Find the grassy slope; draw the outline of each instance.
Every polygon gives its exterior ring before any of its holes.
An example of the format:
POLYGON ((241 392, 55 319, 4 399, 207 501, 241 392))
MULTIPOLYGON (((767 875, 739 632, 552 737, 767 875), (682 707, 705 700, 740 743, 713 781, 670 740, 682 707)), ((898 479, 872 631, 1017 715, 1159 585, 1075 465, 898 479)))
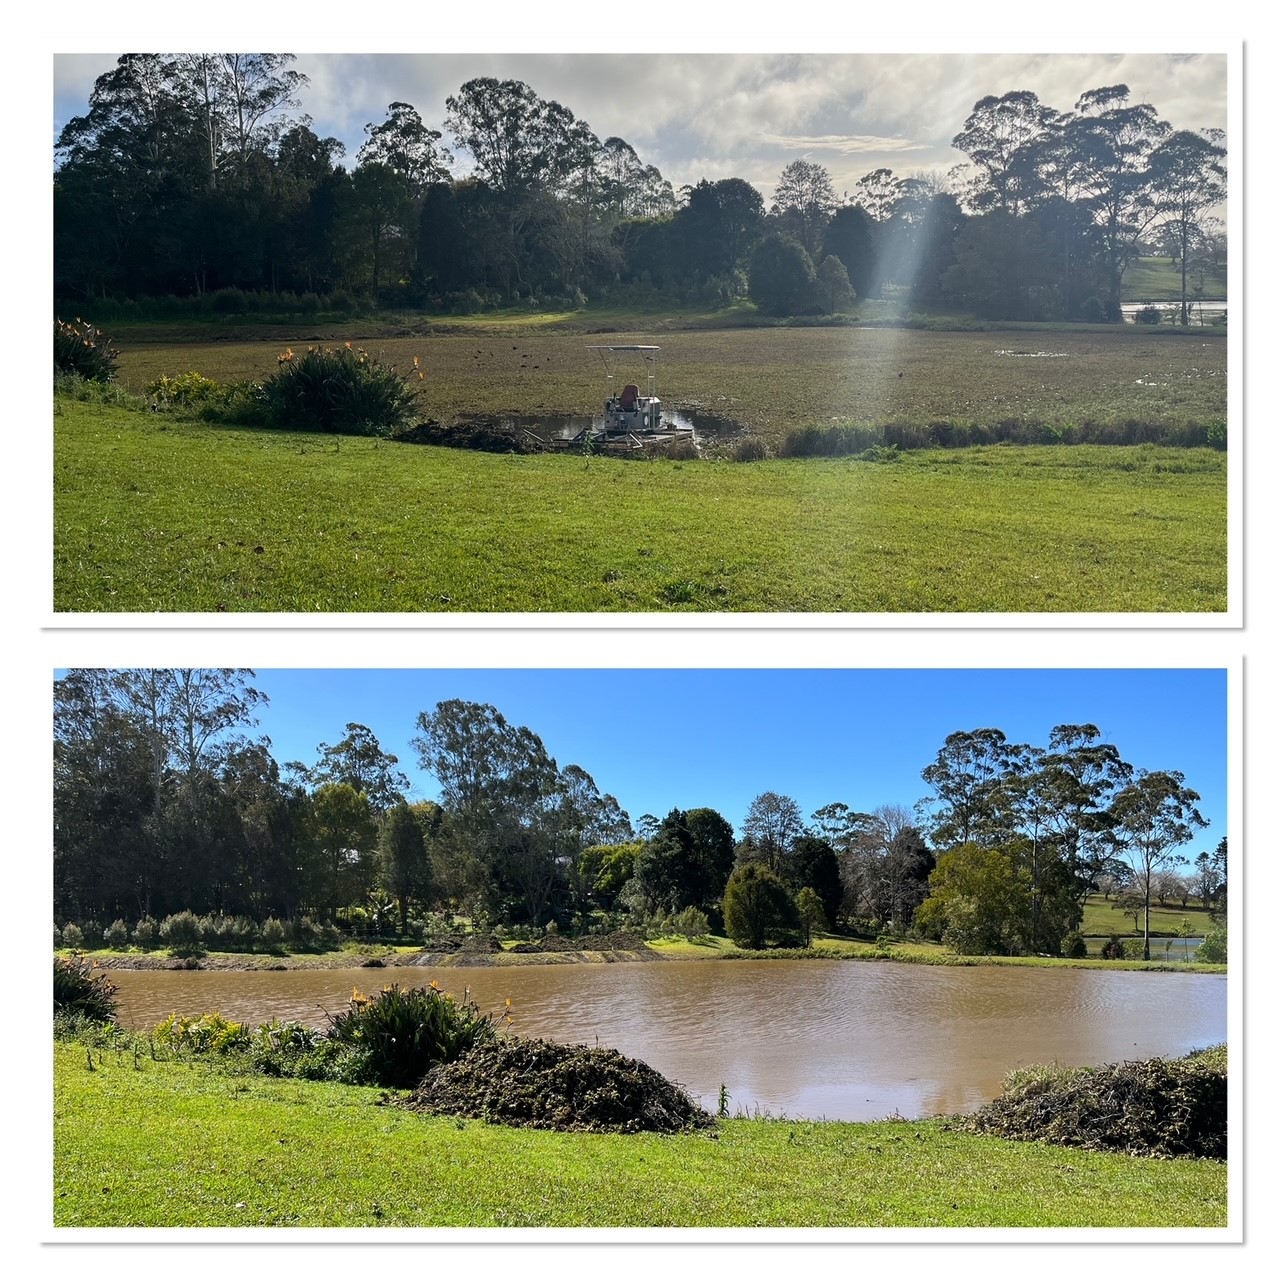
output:
MULTIPOLYGON (((1182 284, 1180 267, 1170 264, 1169 258, 1153 257, 1139 259, 1130 265, 1125 275, 1123 297, 1125 302, 1180 300, 1182 284)), ((1224 300, 1229 296, 1226 266, 1206 276, 1204 286, 1205 297, 1224 300)), ((1195 286, 1195 280, 1189 272, 1187 284, 1189 297, 1195 286)))
POLYGON ((55 607, 62 611, 650 611, 674 608, 729 611, 1205 611, 1226 608, 1226 457, 1208 450, 1102 447, 1001 447, 911 453, 895 464, 797 460, 742 465, 483 455, 364 440, 210 427, 61 399, 55 418, 55 607))
POLYGON ((913 1227, 943 1226, 1226 1226, 1226 1166, 1204 1161, 1158 1161, 946 1133, 938 1122, 851 1124, 732 1120, 707 1133, 674 1137, 557 1134, 435 1119, 374 1106, 379 1090, 223 1075, 205 1068, 97 1054, 92 1073, 81 1045, 55 1045, 55 1223, 59 1226, 866 1226, 913 1227))
MULTIPOLYGON (((1172 901, 1163 908, 1154 898, 1151 905, 1151 931, 1153 936, 1162 935, 1177 938, 1179 926, 1183 920, 1187 920, 1192 936, 1201 936, 1212 923, 1208 909, 1191 902, 1185 910, 1172 901)), ((1086 901, 1082 932, 1088 936, 1104 936, 1115 933, 1123 937, 1134 933, 1134 920, 1116 908, 1116 899, 1105 900, 1099 895, 1093 895, 1086 901)))

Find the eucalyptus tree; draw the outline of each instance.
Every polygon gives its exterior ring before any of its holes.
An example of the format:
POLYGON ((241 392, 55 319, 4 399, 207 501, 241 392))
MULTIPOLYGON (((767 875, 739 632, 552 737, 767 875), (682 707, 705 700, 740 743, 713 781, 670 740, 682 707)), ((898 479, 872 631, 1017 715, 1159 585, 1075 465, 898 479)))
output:
POLYGON ((1014 827, 1010 792, 1005 784, 1011 756, 1011 745, 1001 729, 982 728, 948 735, 934 762, 921 771, 923 779, 933 788, 933 797, 922 802, 929 838, 937 849, 972 843, 992 845, 1006 837, 1014 827))
POLYGON ((962 129, 952 140, 952 145, 965 154, 976 171, 966 193, 966 203, 974 213, 1001 212, 1016 215, 1023 213, 1035 196, 1037 180, 1034 158, 1036 148, 1053 121, 1055 113, 1030 90, 1010 91, 1000 97, 989 95, 976 102, 962 129))
POLYGON ((839 203, 828 171, 824 166, 799 158, 785 166, 778 179, 770 212, 781 228, 803 245, 812 260, 817 259, 828 224, 839 203))
POLYGON ((1079 99, 1067 132, 1076 157, 1075 178, 1085 207, 1090 210, 1101 250, 1101 266, 1109 301, 1118 307, 1124 273, 1159 213, 1151 161, 1152 153, 1170 134, 1170 126, 1159 118, 1155 107, 1147 103, 1131 104, 1129 87, 1121 84, 1088 91, 1079 99))
POLYGON ((1186 785, 1185 775, 1176 771, 1140 771, 1115 796, 1110 809, 1112 841, 1118 855, 1125 860, 1133 873, 1132 886, 1141 899, 1144 959, 1150 959, 1150 905, 1156 879, 1162 871, 1187 862, 1178 850, 1192 840, 1196 831, 1209 825, 1196 807, 1200 795, 1186 785))
POLYGON ((771 791, 766 791, 753 798, 742 825, 744 839, 753 843, 759 851, 762 860, 775 872, 784 873, 793 845, 806 831, 801 811, 793 798, 771 791))
POLYGON ((375 815, 380 815, 404 801, 410 787, 410 778, 398 767, 399 761, 397 755, 384 751, 375 733, 363 724, 347 722, 343 739, 334 744, 321 743, 318 747, 319 761, 307 773, 313 785, 334 782, 344 782, 367 795, 375 815))
POLYGON ((1203 134, 1181 130, 1167 136, 1151 154, 1149 163, 1155 192, 1156 207, 1177 248, 1181 271, 1181 324, 1189 324, 1187 278, 1192 248, 1203 231, 1206 214, 1226 199, 1226 150, 1221 144, 1223 136, 1220 130, 1210 130, 1203 134))
POLYGON ((376 125, 371 122, 365 125, 366 139, 356 155, 359 164, 382 164, 400 174, 405 180, 413 196, 420 197, 431 184, 449 180, 452 157, 447 150, 439 146, 443 133, 426 127, 416 109, 410 104, 396 101, 389 104, 387 119, 376 125))
POLYGON ((401 936, 407 932, 409 903, 412 899, 426 896, 429 890, 430 871, 427 847, 423 826, 414 810, 402 799, 386 812, 380 833, 378 851, 379 863, 378 870, 380 883, 396 899, 401 936))

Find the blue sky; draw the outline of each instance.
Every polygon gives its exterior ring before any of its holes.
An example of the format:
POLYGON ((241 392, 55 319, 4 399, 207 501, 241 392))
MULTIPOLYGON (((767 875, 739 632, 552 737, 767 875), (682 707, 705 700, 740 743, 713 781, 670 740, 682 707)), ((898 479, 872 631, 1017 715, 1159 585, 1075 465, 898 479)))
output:
POLYGON ((920 776, 950 732, 996 726, 1012 740, 1043 745, 1057 723, 1094 723, 1135 767, 1181 770, 1202 797, 1201 811, 1212 824, 1188 851, 1192 855, 1227 834, 1227 676, 1213 669, 1019 669, 775 669, 477 670, 258 669, 254 682, 272 701, 261 713, 259 731, 270 736, 276 760, 314 763, 320 742, 337 743, 349 720, 369 726, 409 775, 419 798, 435 797, 435 781, 419 769, 411 744, 417 715, 450 698, 492 704, 511 722, 532 728, 561 766, 578 763, 632 815, 663 814, 673 807, 711 806, 738 828, 753 797, 768 789, 792 796, 805 814, 836 800, 866 811, 883 804, 912 805, 928 792, 920 776))

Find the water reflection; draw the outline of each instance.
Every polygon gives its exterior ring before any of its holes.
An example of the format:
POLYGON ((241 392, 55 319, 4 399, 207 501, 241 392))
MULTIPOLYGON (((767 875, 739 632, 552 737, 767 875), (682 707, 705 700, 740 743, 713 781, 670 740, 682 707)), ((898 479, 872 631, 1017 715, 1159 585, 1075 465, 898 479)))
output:
POLYGON ((731 1094, 730 1109, 845 1120, 947 1113, 972 1109, 996 1094, 1007 1071, 1036 1062, 1097 1063, 1163 1054, 1171 1056, 1226 1039, 1225 976, 1100 970, 924 967, 885 963, 750 961, 691 961, 624 965, 563 965, 502 968, 261 972, 117 972, 124 1020, 131 1026, 150 1026, 174 1011, 192 1014, 214 1009, 254 1025, 278 1016, 324 1025, 324 1012, 342 1009, 355 985, 368 992, 390 981, 419 986, 434 978, 457 996, 467 987, 482 1008, 495 1011, 512 998, 518 1032, 573 1043, 600 1044, 643 1059, 714 1107, 722 1082, 731 1094))

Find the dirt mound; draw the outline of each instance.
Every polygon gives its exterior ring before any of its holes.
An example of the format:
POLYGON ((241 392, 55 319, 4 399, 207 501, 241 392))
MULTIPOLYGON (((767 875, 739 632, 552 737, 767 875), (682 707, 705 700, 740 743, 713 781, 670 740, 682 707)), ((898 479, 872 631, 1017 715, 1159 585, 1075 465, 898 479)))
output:
POLYGON ((647 950, 645 942, 639 935, 623 930, 616 930, 607 934, 595 934, 572 937, 550 934, 535 942, 518 944, 511 949, 520 953, 552 953, 582 951, 632 951, 643 952, 647 950))
POLYGON ((1003 1094, 971 1116, 954 1121, 955 1127, 1017 1140, 1033 1140, 1097 1150, 1118 1149, 1133 1154, 1164 1157, 1185 1156, 1225 1159, 1227 1154, 1227 1063, 1224 1045, 1176 1060, 1154 1059, 1090 1068, 1037 1067, 1013 1073, 1006 1082, 1003 1094))
POLYGON ((675 1133, 710 1126, 715 1120, 679 1087, 643 1062, 625 1057, 615 1050, 563 1045, 544 1040, 511 1037, 477 1047, 451 1063, 433 1067, 403 1106, 427 1113, 472 1118, 510 1126, 567 1131, 675 1133))

